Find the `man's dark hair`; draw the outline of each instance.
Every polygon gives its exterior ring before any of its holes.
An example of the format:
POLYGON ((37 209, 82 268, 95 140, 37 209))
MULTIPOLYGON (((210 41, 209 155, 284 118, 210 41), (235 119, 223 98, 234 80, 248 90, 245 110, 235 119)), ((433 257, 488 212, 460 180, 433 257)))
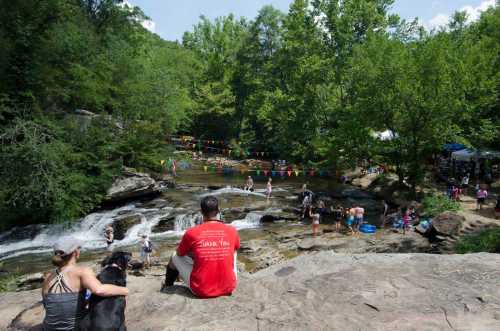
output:
POLYGON ((215 217, 219 212, 218 201, 216 197, 214 196, 205 196, 201 201, 201 211, 204 217, 209 218, 215 217))

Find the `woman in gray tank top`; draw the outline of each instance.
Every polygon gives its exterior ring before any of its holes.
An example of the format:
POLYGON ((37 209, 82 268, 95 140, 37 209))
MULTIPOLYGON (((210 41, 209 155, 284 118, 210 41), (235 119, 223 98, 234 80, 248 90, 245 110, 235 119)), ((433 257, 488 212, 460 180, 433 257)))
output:
POLYGON ((78 330, 78 325, 80 321, 84 316, 86 312, 85 294, 87 290, 98 296, 128 296, 128 288, 106 284, 102 284, 96 277, 91 268, 77 265, 77 261, 80 255, 81 242, 74 238, 66 237, 57 242, 54 246, 54 255, 51 262, 56 266, 56 270, 47 277, 44 282, 42 292, 43 303, 46 311, 43 327, 43 331, 71 331, 78 330))

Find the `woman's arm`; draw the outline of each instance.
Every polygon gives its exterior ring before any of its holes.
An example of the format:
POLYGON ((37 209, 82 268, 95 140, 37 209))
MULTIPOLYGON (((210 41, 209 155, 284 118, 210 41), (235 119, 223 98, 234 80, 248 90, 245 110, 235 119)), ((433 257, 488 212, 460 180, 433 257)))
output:
POLYGON ((82 268, 81 275, 81 280, 83 287, 90 290, 94 294, 98 296, 104 297, 117 296, 126 296, 130 293, 126 287, 117 286, 109 284, 102 284, 96 277, 92 269, 86 267, 82 268))

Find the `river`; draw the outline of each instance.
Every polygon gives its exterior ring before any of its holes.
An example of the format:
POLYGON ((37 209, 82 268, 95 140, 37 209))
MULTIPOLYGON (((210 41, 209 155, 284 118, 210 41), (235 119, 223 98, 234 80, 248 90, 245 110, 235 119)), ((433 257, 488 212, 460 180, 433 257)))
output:
MULTIPOLYGON (((82 260, 95 260, 108 252, 103 234, 105 227, 110 223, 115 227, 116 239, 111 249, 119 249, 137 252, 139 248, 138 242, 141 234, 148 234, 160 251, 173 249, 186 229, 194 225, 199 213, 199 200, 208 193, 219 197, 223 220, 237 228, 243 241, 254 238, 267 238, 265 230, 271 227, 277 229, 293 227, 309 227, 307 221, 303 223, 293 214, 293 209, 298 207, 297 194, 305 181, 310 189, 327 200, 327 204, 353 204, 355 200, 343 197, 332 198, 332 192, 338 192, 344 188, 332 179, 303 177, 273 178, 273 197, 268 201, 264 195, 266 180, 263 176, 255 178, 256 192, 249 193, 238 188, 244 185, 245 175, 231 175, 225 176, 204 171, 200 166, 179 172, 176 188, 167 190, 160 197, 145 201, 136 201, 111 210, 102 210, 92 213, 81 219, 66 224, 48 225, 40 225, 16 228, 0 234, 0 277, 44 271, 50 268, 51 247, 59 237, 70 235, 83 241, 82 260), (289 219, 270 224, 260 224, 263 215, 275 215, 284 217, 289 219)), ((371 223, 377 223, 380 214, 368 209, 367 220, 371 223)), ((365 198, 360 201, 361 205, 375 202, 365 198)))

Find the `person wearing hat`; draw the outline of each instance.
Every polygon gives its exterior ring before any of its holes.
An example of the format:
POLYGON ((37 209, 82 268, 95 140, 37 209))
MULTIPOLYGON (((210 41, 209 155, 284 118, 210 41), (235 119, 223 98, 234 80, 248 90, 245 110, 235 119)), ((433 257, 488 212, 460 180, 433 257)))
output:
POLYGON ((54 246, 54 254, 52 258, 52 262, 56 269, 45 278, 42 289, 42 298, 44 307, 46 311, 43 327, 43 331, 77 330, 79 322, 85 316, 85 298, 86 290, 97 296, 105 297, 114 296, 127 296, 129 292, 127 288, 108 284, 102 284, 96 277, 92 269, 88 267, 78 265, 77 262, 80 256, 80 249, 83 243, 74 237, 63 237, 54 246))

